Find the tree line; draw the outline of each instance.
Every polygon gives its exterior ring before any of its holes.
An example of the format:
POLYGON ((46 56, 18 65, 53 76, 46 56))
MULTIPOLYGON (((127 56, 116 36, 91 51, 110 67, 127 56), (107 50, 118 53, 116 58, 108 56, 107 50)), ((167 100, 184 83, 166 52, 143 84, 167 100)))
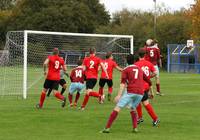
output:
POLYGON ((7 31, 14 30, 42 30, 47 31, 68 32, 91 33, 120 34, 134 35, 134 40, 135 52, 139 47, 143 47, 145 42, 149 38, 155 38, 159 41, 159 43, 163 57, 164 63, 166 63, 167 48, 167 44, 185 44, 187 39, 194 39, 197 44, 200 40, 199 38, 200 34, 200 15, 198 14, 200 10, 200 0, 196 0, 196 4, 188 9, 182 9, 178 11, 173 11, 163 6, 158 7, 156 30, 156 37, 154 35, 154 12, 150 11, 132 10, 124 9, 111 15, 106 10, 104 5, 99 2, 99 0, 61 0, 57 1, 51 0, 2 0, 0 4, 0 49, 4 49, 3 48, 5 41, 5 36, 7 31))

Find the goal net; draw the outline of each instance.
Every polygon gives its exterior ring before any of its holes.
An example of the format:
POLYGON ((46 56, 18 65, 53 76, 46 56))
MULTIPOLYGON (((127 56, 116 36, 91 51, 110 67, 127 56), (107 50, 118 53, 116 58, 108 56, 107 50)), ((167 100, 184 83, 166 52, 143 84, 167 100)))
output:
POLYGON ((114 59, 120 66, 124 67, 126 64, 125 60, 125 56, 130 53, 133 53, 133 36, 121 35, 90 34, 76 33, 51 32, 37 31, 28 31, 11 31, 7 33, 5 49, 0 54, 0 69, 1 71, 0 76, 2 80, 0 80, 0 95, 23 95, 23 98, 27 98, 27 94, 38 94, 41 90, 44 82, 43 69, 42 65, 47 56, 51 54, 53 48, 57 47, 60 51, 60 54, 64 59, 68 67, 72 67, 76 66, 76 62, 80 59, 85 57, 88 53, 88 49, 91 47, 95 47, 97 52, 97 56, 105 59, 106 52, 113 52, 114 59))

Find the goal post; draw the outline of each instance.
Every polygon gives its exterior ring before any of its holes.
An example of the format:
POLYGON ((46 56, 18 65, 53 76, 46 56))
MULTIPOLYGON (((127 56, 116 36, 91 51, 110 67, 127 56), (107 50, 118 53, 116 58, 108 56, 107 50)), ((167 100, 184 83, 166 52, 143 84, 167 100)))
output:
POLYGON ((75 66, 78 59, 85 57, 90 47, 95 47, 97 51, 97 56, 105 59, 106 52, 113 52, 113 55, 116 62, 123 67, 126 65, 125 59, 124 59, 127 54, 134 54, 133 36, 129 35, 122 35, 100 34, 72 33, 60 32, 38 31, 27 30, 23 31, 11 31, 7 33, 6 44, 2 54, 0 54, 0 66, 3 71, 0 75, 3 79, 0 83, 0 95, 24 95, 22 96, 25 100, 28 94, 37 94, 41 91, 44 80, 42 65, 44 61, 47 57, 51 53, 53 48, 57 47, 60 51, 60 54, 64 59, 68 67, 75 66))

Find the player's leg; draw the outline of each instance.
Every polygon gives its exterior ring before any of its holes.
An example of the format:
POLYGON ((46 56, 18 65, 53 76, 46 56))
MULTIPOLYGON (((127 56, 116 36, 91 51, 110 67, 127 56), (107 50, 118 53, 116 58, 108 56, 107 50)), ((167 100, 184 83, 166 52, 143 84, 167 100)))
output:
POLYGON ((71 83, 69 89, 68 99, 70 104, 70 107, 74 106, 73 105, 72 101, 73 99, 73 94, 76 90, 76 83, 71 83))
POLYGON ((156 92, 157 90, 156 94, 158 95, 164 95, 162 94, 161 94, 160 87, 160 82, 159 69, 157 65, 155 66, 154 66, 156 70, 157 74, 155 78, 156 82, 156 92))
POLYGON ((107 79, 108 91, 108 101, 111 101, 111 97, 113 90, 113 81, 109 79, 108 81, 107 79))
POLYGON ((156 114, 151 104, 150 104, 148 99, 142 102, 145 108, 152 119, 153 121, 153 126, 157 126, 159 122, 158 116, 156 114))
MULTIPOLYGON (((143 117, 142 109, 142 107, 141 103, 139 103, 136 109, 137 110, 138 118, 138 124, 144 121, 142 115, 143 117)), ((145 91, 141 101, 143 102, 144 101, 148 99, 148 91, 145 91)))
POLYGON ((98 98, 102 96, 97 92, 93 91, 94 86, 96 85, 97 79, 87 79, 86 82, 86 94, 84 98, 84 100, 81 107, 81 110, 84 110, 85 106, 86 106, 89 100, 89 98, 90 96, 98 98))
POLYGON ((132 94, 131 108, 130 113, 132 121, 133 132, 138 132, 137 126, 137 122, 138 118, 137 115, 136 108, 141 101, 143 97, 142 95, 136 94, 132 94))
POLYGON ((59 83, 62 87, 61 92, 62 96, 65 91, 67 87, 66 81, 64 79, 60 79, 59 83))
POLYGON ((136 109, 137 111, 138 117, 138 121, 137 119, 138 124, 139 124, 144 121, 142 115, 143 114, 142 111, 142 106, 140 102, 136 109))
POLYGON ((105 79, 102 79, 102 77, 99 81, 99 93, 101 96, 105 93, 103 93, 103 89, 105 84, 105 79))
POLYGON ((48 89, 47 97, 49 97, 52 91, 52 89, 48 89))
POLYGON ((41 93, 40 98, 39 104, 36 105, 36 106, 38 109, 43 107, 43 105, 46 95, 47 89, 50 89, 52 85, 52 81, 46 79, 43 85, 43 89, 41 93))
POLYGON ((119 112, 120 112, 121 108, 122 108, 128 105, 131 101, 131 95, 129 95, 126 93, 124 93, 117 104, 116 107, 115 107, 110 115, 105 128, 102 132, 103 133, 109 133, 109 131, 113 123, 117 117, 119 112))
POLYGON ((80 97, 80 93, 85 89, 85 85, 81 83, 78 83, 78 88, 77 92, 74 103, 74 107, 78 106, 77 105, 77 103, 80 97))
POLYGON ((66 103, 66 98, 62 95, 61 94, 58 90, 59 85, 59 81, 54 81, 54 83, 52 87, 54 95, 56 98, 62 101, 62 105, 60 106, 65 107, 66 103))
POLYGON ((80 93, 81 92, 77 91, 75 99, 73 106, 76 107, 77 105, 77 103, 80 97, 80 93))

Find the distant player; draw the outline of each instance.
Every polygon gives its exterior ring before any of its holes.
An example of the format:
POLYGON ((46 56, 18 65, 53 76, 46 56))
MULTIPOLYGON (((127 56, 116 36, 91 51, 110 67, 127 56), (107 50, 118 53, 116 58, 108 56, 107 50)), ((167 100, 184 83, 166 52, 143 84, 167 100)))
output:
MULTIPOLYGON (((64 71, 61 67, 60 72, 60 78, 59 85, 63 86, 62 87, 61 92, 62 96, 65 91, 67 87, 66 80, 64 78, 65 74, 68 78, 68 74, 64 72, 64 71)), ((52 93, 52 89, 49 89, 47 95, 49 98, 51 91, 52 93)))
POLYGON ((146 46, 144 48, 146 52, 145 59, 153 64, 157 72, 157 74, 155 78, 156 80, 156 87, 157 91, 156 94, 158 95, 164 95, 162 94, 161 94, 160 89, 160 84, 159 71, 158 64, 161 68, 162 66, 162 64, 160 54, 160 50, 158 46, 157 42, 153 41, 155 40, 149 39, 146 42, 146 46))
MULTIPOLYGON (((139 53, 139 61, 138 61, 134 64, 141 68, 148 79, 151 80, 149 79, 156 76, 156 71, 153 64, 148 61, 144 59, 145 53, 144 49, 140 49, 138 55, 139 53)), ((150 115, 153 121, 153 126, 157 126, 159 124, 159 120, 155 112, 148 99, 149 93, 148 95, 150 87, 148 83, 144 81, 144 88, 145 90, 143 98, 142 97, 142 102, 149 115, 150 115)), ((143 122, 142 113, 142 108, 141 103, 140 103, 137 108, 138 118, 138 125, 141 122, 143 122)))
POLYGON ((43 64, 44 70, 44 75, 46 76, 46 80, 45 80, 42 92, 40 98, 40 102, 36 106, 38 109, 43 107, 43 105, 46 95, 47 90, 49 89, 53 89, 54 96, 60 100, 62 101, 62 107, 64 107, 66 103, 66 99, 63 95, 62 96, 58 90, 59 83, 60 79, 60 68, 62 67, 64 71, 66 71, 66 67, 62 58, 57 55, 59 55, 59 51, 58 48, 54 48, 53 51, 53 55, 48 56, 48 57, 44 62, 44 66, 43 64), (48 72, 47 70, 48 67, 48 72))
POLYGON ((104 60, 102 60, 102 62, 104 65, 107 71, 109 77, 107 78, 106 79, 106 74, 102 69, 101 77, 99 81, 99 94, 101 95, 105 94, 103 93, 103 89, 106 83, 107 83, 108 87, 108 101, 112 100, 111 99, 111 95, 113 90, 112 85, 113 87, 112 74, 113 76, 113 71, 116 67, 117 70, 122 71, 123 69, 117 65, 117 64, 113 59, 112 53, 110 52, 109 51, 106 55, 106 59, 104 60))
POLYGON ((104 133, 108 133, 110 132, 110 128, 113 122, 117 117, 117 116, 121 109, 122 108, 126 107, 128 104, 130 107, 130 111, 132 122, 133 132, 137 132, 137 117, 136 108, 137 106, 140 102, 143 96, 144 92, 143 79, 145 79, 151 86, 151 81, 147 79, 143 72, 138 66, 134 65, 133 66, 134 60, 134 55, 129 55, 128 54, 127 59, 128 66, 123 70, 121 78, 121 82, 118 94, 115 98, 115 100, 117 103, 108 120, 105 129, 101 132, 104 133), (124 94, 122 96, 122 94, 124 90, 124 94), (124 89, 127 87, 127 90, 124 89))
POLYGON ((93 89, 96 84, 98 76, 98 69, 99 65, 102 67, 106 74, 107 79, 108 77, 108 75, 103 63, 102 63, 100 58, 94 55, 96 55, 96 49, 94 48, 90 48, 89 51, 90 55, 89 57, 85 57, 83 61, 83 65, 85 70, 86 82, 86 96, 85 94, 84 100, 81 107, 81 110, 84 110, 86 105, 87 105, 90 95, 91 96, 95 97, 100 99, 100 101, 103 100, 103 96, 102 96, 97 92, 93 91, 93 89))
POLYGON ((86 88, 85 87, 84 81, 85 79, 85 74, 84 69, 82 65, 82 60, 80 60, 77 62, 78 66, 76 68, 72 69, 70 76, 71 84, 70 83, 68 98, 70 103, 70 107, 74 107, 72 106, 76 107, 77 105, 78 100, 80 96, 81 91, 86 88), (73 95, 76 91, 77 93, 76 92, 76 97, 73 105, 72 101, 73 99, 73 95))

